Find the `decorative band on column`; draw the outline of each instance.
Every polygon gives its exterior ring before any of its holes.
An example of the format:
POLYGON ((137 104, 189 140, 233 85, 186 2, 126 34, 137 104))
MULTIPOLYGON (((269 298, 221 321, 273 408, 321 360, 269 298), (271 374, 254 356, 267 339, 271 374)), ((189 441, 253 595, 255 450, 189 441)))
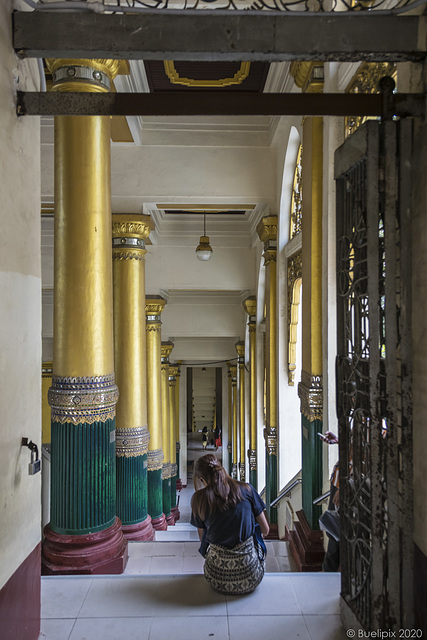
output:
MULTIPOLYGON (((63 85, 72 83, 77 85, 81 84, 85 86, 91 84, 98 88, 102 88, 103 90, 110 91, 111 87, 111 81, 107 73, 96 67, 76 64, 67 64, 59 61, 55 64, 60 64, 61 66, 52 69, 52 73, 53 85, 56 87, 63 85)), ((98 61, 100 62, 110 62, 106 60, 104 61, 98 61)))
POLYGON ((232 444, 230 443, 228 443, 227 448, 228 453, 231 455, 232 453, 232 444))
POLYGON ((114 380, 114 373, 105 376, 83 377, 68 377, 52 376, 52 385, 48 392, 48 401, 51 407, 51 421, 63 424, 71 422, 77 425, 81 423, 92 424, 96 422, 104 422, 115 417, 115 409, 119 396, 119 392, 114 380))
POLYGON ((179 442, 176 442, 176 452, 179 453, 181 448, 181 446, 179 442))
POLYGON ((256 471, 257 469, 257 453, 255 449, 249 449, 247 453, 248 454, 249 464, 250 471, 256 471))
POLYGON ((275 427, 271 427, 269 428, 265 428, 264 432, 264 436, 266 445, 267 454, 270 456, 277 456, 277 431, 275 427))
POLYGON ((171 466, 171 477, 173 477, 177 475, 178 471, 178 467, 177 463, 172 463, 171 466))
POLYGON ((244 462, 240 462, 239 465, 239 471, 240 479, 244 479, 245 477, 245 464, 244 462))
POLYGON ((315 420, 323 420, 323 377, 320 375, 310 375, 309 373, 302 371, 301 377, 301 381, 298 386, 298 394, 300 401, 301 412, 311 423, 315 420))
POLYGON ((116 457, 133 457, 142 456, 148 453, 149 434, 147 426, 142 427, 128 428, 116 428, 116 457))
POLYGON ((164 455, 162 449, 156 450, 148 450, 148 471, 157 471, 162 469, 163 465, 164 455))
POLYGON ((172 476, 172 467, 171 463, 167 462, 162 465, 162 480, 166 480, 171 478, 172 476))
POLYGON ((233 479, 237 479, 237 463, 232 463, 232 469, 231 476, 233 479))

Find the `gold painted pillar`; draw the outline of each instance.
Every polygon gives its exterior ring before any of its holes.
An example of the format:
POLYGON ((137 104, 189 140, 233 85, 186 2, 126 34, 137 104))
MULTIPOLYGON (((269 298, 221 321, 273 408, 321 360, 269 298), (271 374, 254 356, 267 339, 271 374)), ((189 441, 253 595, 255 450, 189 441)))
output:
POLYGON ((249 296, 243 303, 243 307, 248 315, 249 341, 249 354, 250 382, 249 389, 250 393, 249 402, 249 428, 250 442, 248 451, 249 469, 249 481, 257 490, 257 406, 256 387, 257 383, 256 376, 256 317, 257 305, 255 296, 249 296))
POLYGON ((264 434, 266 445, 266 499, 267 511, 271 524, 277 524, 277 510, 270 510, 270 503, 277 497, 278 489, 277 440, 278 421, 277 402, 277 348, 276 295, 277 265, 276 261, 277 245, 277 216, 270 216, 262 219, 256 228, 260 239, 264 244, 264 250, 263 254, 266 274, 265 280, 266 286, 265 296, 266 306, 266 423, 264 434))
POLYGON ((230 365, 232 396, 232 436, 231 440, 232 446, 232 456, 231 477, 237 480, 238 460, 238 455, 239 451, 238 446, 238 428, 237 421, 238 423, 237 400, 237 365, 230 365))
POLYGON ((146 386, 146 331, 145 314, 140 312, 145 306, 145 241, 153 228, 150 216, 138 215, 114 214, 113 219, 113 278, 115 362, 116 378, 120 391, 120 397, 117 405, 116 428, 116 478, 117 514, 121 520, 124 536, 129 540, 154 540, 154 531, 148 511, 147 458, 149 435, 147 425, 146 386))
POLYGON ((245 397, 245 343, 242 341, 238 341, 235 346, 238 356, 238 367, 239 373, 238 377, 239 397, 239 460, 239 479, 245 483, 245 444, 246 440, 245 397))
MULTIPOLYGON (((322 442, 316 434, 323 431, 322 335, 322 219, 323 197, 323 120, 320 116, 304 119, 303 128, 303 143, 304 153, 302 171, 303 192, 302 197, 303 214, 302 220, 302 371, 298 391, 301 403, 302 423, 302 504, 305 517, 311 529, 319 529, 318 519, 321 514, 321 507, 313 505, 313 500, 321 495, 323 486, 323 474, 322 467, 323 459, 322 442)), ((298 86, 308 93, 323 91, 323 64, 312 62, 293 63, 291 70, 298 86)))
MULTIPOLYGON (((51 493, 50 523, 46 526, 43 547, 43 572, 48 573, 122 573, 127 559, 127 543, 123 537, 120 520, 116 516, 115 417, 118 390, 115 382, 113 344, 113 300, 112 283, 110 175, 110 118, 98 116, 64 117, 55 117, 54 161, 55 165, 54 264, 54 336, 52 385, 48 394, 52 420, 51 493)), ((54 59, 46 61, 54 79, 51 91, 108 92, 121 64, 118 60, 54 59)))
POLYGON ((175 522, 179 520, 180 514, 177 505, 176 495, 177 487, 177 423, 178 418, 177 395, 177 380, 179 367, 176 365, 169 364, 169 397, 170 419, 170 445, 171 467, 171 512, 175 522))
POLYGON ((163 487, 162 472, 164 459, 162 437, 162 400, 161 377, 161 314, 166 304, 166 300, 156 294, 146 297, 145 303, 146 323, 146 352, 147 374, 147 413, 149 434, 150 438, 148 448, 148 469, 147 473, 148 483, 148 512, 152 519, 153 527, 157 530, 167 530, 166 518, 163 509, 163 487))
POLYGON ((228 469, 230 476, 232 473, 232 444, 233 422, 233 410, 232 387, 232 381, 231 362, 227 361, 226 363, 228 372, 228 425, 227 432, 228 442, 227 446, 228 458, 228 469))
POLYGON ((171 512, 171 491, 172 485, 171 480, 172 472, 171 461, 171 412, 170 399, 169 376, 169 357, 174 346, 172 342, 161 342, 161 385, 162 407, 162 439, 164 459, 162 473, 163 497, 163 511, 166 517, 167 524, 170 526, 175 524, 174 518, 171 512))

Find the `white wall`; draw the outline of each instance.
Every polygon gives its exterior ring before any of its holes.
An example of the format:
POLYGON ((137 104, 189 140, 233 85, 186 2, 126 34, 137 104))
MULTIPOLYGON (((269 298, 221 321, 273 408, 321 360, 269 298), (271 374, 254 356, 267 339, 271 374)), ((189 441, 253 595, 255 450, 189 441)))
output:
POLYGON ((10 2, 0 2, 0 168, 1 192, 0 205, 1 227, 0 276, 0 338, 1 368, 0 405, 2 409, 0 428, 1 443, 0 452, 0 533, 2 560, 0 567, 0 589, 38 544, 41 538, 41 474, 28 476, 29 450, 21 447, 21 437, 27 437, 41 447, 41 276, 40 253, 40 145, 38 118, 17 118, 15 111, 17 80, 21 89, 38 90, 37 66, 34 62, 18 61, 12 48, 10 2))

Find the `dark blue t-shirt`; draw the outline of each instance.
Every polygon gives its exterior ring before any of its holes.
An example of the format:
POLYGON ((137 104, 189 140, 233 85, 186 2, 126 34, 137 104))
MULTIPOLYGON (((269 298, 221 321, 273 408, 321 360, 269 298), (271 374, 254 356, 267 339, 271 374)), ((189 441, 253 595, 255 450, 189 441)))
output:
MULTIPOLYGON (((252 485, 248 485, 248 488, 241 486, 242 500, 232 507, 225 511, 221 511, 217 510, 214 514, 208 514, 204 520, 192 513, 190 522, 195 526, 206 531, 206 542, 230 548, 234 547, 241 542, 245 541, 254 534, 255 524, 255 518, 261 514, 266 506, 252 485)), ((204 488, 199 491, 205 491, 204 488)))

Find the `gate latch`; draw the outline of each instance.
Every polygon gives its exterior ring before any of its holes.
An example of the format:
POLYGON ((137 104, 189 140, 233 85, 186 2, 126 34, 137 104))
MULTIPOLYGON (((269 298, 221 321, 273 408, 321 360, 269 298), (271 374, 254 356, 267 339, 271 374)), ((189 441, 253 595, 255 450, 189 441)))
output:
POLYGON ((31 461, 28 466, 28 471, 29 475, 34 475, 40 471, 41 467, 41 462, 39 458, 38 448, 36 444, 32 441, 28 441, 28 438, 23 437, 21 441, 21 446, 25 446, 30 449, 31 453, 31 461))

